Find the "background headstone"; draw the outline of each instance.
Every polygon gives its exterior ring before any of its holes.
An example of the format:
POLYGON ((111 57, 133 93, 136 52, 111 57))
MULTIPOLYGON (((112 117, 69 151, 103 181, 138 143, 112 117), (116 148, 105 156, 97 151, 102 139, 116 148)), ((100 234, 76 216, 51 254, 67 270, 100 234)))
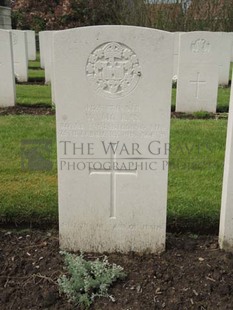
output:
POLYGON ((221 42, 219 42, 220 50, 220 54, 219 73, 219 85, 223 85, 225 86, 229 84, 230 65, 231 61, 232 41, 231 35, 228 33, 220 32, 221 36, 221 42))
POLYGON ((232 42, 231 57, 231 62, 233 62, 233 32, 230 33, 232 42))
POLYGON ((178 71, 179 65, 178 67, 179 55, 179 47, 180 41, 179 43, 180 38, 180 34, 184 32, 175 32, 174 35, 175 38, 174 43, 174 56, 173 60, 174 58, 173 73, 173 77, 178 77, 178 71))
POLYGON ((13 63, 13 55, 11 37, 11 33, 7 31, 3 30, 0 30, 0 107, 4 107, 13 106, 15 105, 15 81, 13 63))
POLYGON ((27 82, 28 80, 28 60, 27 45, 27 41, 26 32, 19 30, 11 30, 12 36, 13 55, 14 65, 14 69, 15 75, 18 81, 21 82, 27 82))
POLYGON ((221 33, 203 32, 190 32, 188 33, 180 34, 180 40, 179 67, 177 87, 176 108, 177 112, 191 112, 201 111, 216 112, 218 87, 220 50, 219 43, 222 37, 221 33))
POLYGON ((60 245, 62 249, 92 251, 116 251, 159 252, 165 249, 167 194, 167 160, 168 156, 166 146, 169 141, 170 121, 170 104, 173 67, 174 38, 172 33, 146 28, 125 26, 99 26, 67 30, 54 33, 54 88, 56 99, 56 107, 59 185, 59 217, 60 245), (117 142, 118 148, 114 148, 117 142))
POLYGON ((44 42, 44 32, 46 31, 42 31, 40 32, 39 33, 39 43, 40 59, 40 67, 44 69, 44 47, 45 49, 44 42))
POLYGON ((36 60, 36 44, 35 31, 31 30, 27 30, 25 31, 27 35, 27 42, 28 58, 30 60, 36 60))
POLYGON ((220 248, 229 251, 233 252, 233 189, 233 130, 233 85, 231 88, 231 95, 229 111, 228 125, 227 134, 226 149, 224 171, 222 197, 221 214, 220 219, 219 240, 220 248))
POLYGON ((53 31, 44 31, 43 34, 43 57, 44 61, 45 77, 45 82, 46 84, 51 83, 52 79, 52 39, 53 31))

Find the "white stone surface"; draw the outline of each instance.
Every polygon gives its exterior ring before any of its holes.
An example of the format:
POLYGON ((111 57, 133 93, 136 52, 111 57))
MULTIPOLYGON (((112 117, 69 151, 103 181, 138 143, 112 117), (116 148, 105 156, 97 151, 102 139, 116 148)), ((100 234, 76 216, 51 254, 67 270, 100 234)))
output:
POLYGON ((230 67, 231 60, 232 40, 231 35, 228 33, 220 32, 221 36, 221 44, 219 41, 220 50, 220 54, 219 73, 219 85, 224 85, 224 86, 228 85, 229 81, 230 67))
POLYGON ((167 193, 167 143, 169 142, 171 85, 173 69, 173 34, 152 29, 127 26, 99 26, 97 27, 86 27, 56 32, 54 36, 54 88, 56 100, 57 139, 58 153, 60 245, 62 249, 92 251, 100 252, 113 251, 161 252, 165 249, 167 193), (107 148, 112 143, 117 143, 118 147, 112 150, 107 148))
POLYGON ((39 43, 40 59, 40 67, 44 69, 44 45, 45 47, 44 42, 44 32, 46 31, 42 31, 40 32, 39 33, 39 43))
POLYGON ((188 33, 180 34, 179 74, 177 86, 176 111, 181 112, 191 112, 201 111, 216 112, 219 72, 220 51, 219 42, 221 42, 222 37, 222 33, 204 32, 190 32, 188 33))
POLYGON ((174 35, 174 48, 173 69, 173 77, 176 76, 176 77, 178 76, 179 60, 179 50, 180 38, 180 34, 185 32, 175 32, 174 35))
MULTIPOLYGON (((55 94, 54 83, 54 57, 53 59, 54 51, 53 36, 52 34, 51 51, 51 89, 52 105, 55 106, 56 104, 55 94)), ((55 32, 54 30, 53 35, 55 32)))
POLYGON ((11 37, 11 33, 7 31, 3 30, 0 30, 0 107, 4 107, 13 106, 15 105, 15 81, 13 63, 13 55, 11 37))
POLYGON ((231 62, 233 62, 233 32, 230 32, 230 34, 232 42, 231 56, 231 62))
POLYGON ((14 69, 15 75, 18 81, 21 82, 27 82, 28 80, 28 62, 27 43, 27 39, 26 32, 19 30, 11 30, 12 36, 13 55, 14 65, 14 69))
POLYGON ((27 35, 27 42, 28 58, 30 60, 36 60, 36 44, 35 31, 31 30, 27 30, 25 31, 27 35))
POLYGON ((221 214, 220 219, 219 240, 220 248, 228 251, 233 252, 233 189, 232 191, 233 185, 233 85, 231 88, 231 97, 230 102, 228 123, 227 136, 226 147, 225 160, 224 171, 223 184, 222 195, 221 214))
POLYGON ((45 83, 47 84, 51 83, 52 79, 52 39, 53 31, 44 31, 43 34, 43 57, 44 61, 45 77, 45 83))

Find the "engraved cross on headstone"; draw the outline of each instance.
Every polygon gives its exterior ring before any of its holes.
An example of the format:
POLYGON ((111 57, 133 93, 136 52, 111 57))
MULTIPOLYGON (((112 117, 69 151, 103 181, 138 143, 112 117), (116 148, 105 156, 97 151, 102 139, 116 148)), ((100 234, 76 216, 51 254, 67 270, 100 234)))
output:
POLYGON ((110 165, 110 169, 90 169, 89 172, 90 175, 109 175, 111 176, 110 185, 110 218, 115 219, 116 219, 116 207, 117 203, 116 199, 117 181, 117 175, 123 175, 127 176, 132 175, 137 176, 137 169, 128 169, 130 170, 124 169, 114 169, 114 165, 117 161, 115 153, 113 156, 113 152, 111 152, 110 165))
POLYGON ((199 99, 199 88, 201 84, 206 84, 206 81, 201 81, 200 78, 200 72, 197 72, 197 76, 196 80, 192 81, 191 79, 190 83, 192 84, 195 84, 196 86, 195 98, 198 99, 199 99))

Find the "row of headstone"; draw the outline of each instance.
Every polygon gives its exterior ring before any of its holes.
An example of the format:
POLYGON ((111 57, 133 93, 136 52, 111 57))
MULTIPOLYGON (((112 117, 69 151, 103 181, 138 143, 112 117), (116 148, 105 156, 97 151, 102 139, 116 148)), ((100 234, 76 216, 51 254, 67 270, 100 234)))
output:
MULTIPOLYGON (((199 111, 216 112, 218 91, 218 85, 228 85, 229 79, 230 64, 233 57, 233 33, 213 32, 189 32, 188 33, 180 32, 174 33, 174 37, 173 70, 173 76, 177 81, 176 111, 190 113, 199 111)), ((52 37, 53 31, 44 31, 39 33, 40 43, 41 67, 45 69, 45 83, 48 84, 52 82, 52 77, 53 73, 52 66, 52 37)), ((54 92, 52 87, 52 100, 54 104, 54 92)))
MULTIPOLYGON (((62 249, 103 252, 112 251, 160 252, 165 249, 169 139, 170 127, 170 104, 173 69, 174 34, 153 29, 128 26, 97 26, 53 32, 51 38, 52 72, 51 76, 56 105, 59 200, 59 216, 60 244, 62 249)), ((194 86, 196 99, 203 93, 199 87, 208 81, 202 70, 204 66, 214 75, 212 83, 217 84, 216 74, 219 63, 214 61, 216 56, 213 48, 216 37, 201 37, 202 33, 197 33, 185 41, 187 34, 181 34, 180 45, 184 54, 183 65, 189 65, 191 74, 187 74, 188 87, 194 86), (188 60, 188 53, 196 54, 192 61, 188 60)), ((220 247, 233 250, 232 212, 233 198, 231 187, 233 180, 232 168, 233 162, 233 120, 233 96, 231 101, 224 180, 220 233, 220 247)), ((13 32, 0 32, 0 43, 8 41, 4 46, 4 53, 0 54, 0 64, 6 69, 5 52, 12 65, 13 53, 11 39, 13 32)))
POLYGON ((28 82, 28 60, 36 60, 36 49, 35 32, 30 30, 29 31, 13 30, 0 30, 0 68, 1 72, 0 77, 1 81, 0 90, 0 107, 15 106, 15 79, 20 82, 28 82))
POLYGON ((190 32, 186 33, 176 33, 175 36, 174 63, 173 74, 176 74, 177 86, 176 109, 177 112, 195 112, 199 111, 216 112, 218 91, 218 85, 228 85, 229 79, 230 68, 233 46, 233 33, 213 32, 190 32))
MULTIPOLYGON (((173 70, 174 34, 153 29, 124 26, 99 26, 60 31, 53 34, 53 85, 56 99, 57 147, 58 161, 59 215, 60 245, 62 249, 74 251, 78 250, 100 252, 111 251, 130 252, 162 252, 165 248, 167 199, 168 150, 170 126, 170 108, 171 82, 173 70)), ((221 40, 222 36, 210 35, 205 41, 200 32, 189 36, 185 34, 181 42, 183 60, 181 72, 185 71, 185 66, 189 66, 190 74, 186 73, 187 85, 193 91, 190 85, 194 85, 196 98, 203 93, 198 87, 197 82, 216 86, 218 82, 218 53, 212 49, 216 41, 221 40), (211 81, 205 70, 209 70, 213 76, 211 81), (191 63, 189 53, 196 54, 191 63)), ((233 88, 232 86, 225 167, 219 243, 221 248, 233 251, 233 151, 233 88)))

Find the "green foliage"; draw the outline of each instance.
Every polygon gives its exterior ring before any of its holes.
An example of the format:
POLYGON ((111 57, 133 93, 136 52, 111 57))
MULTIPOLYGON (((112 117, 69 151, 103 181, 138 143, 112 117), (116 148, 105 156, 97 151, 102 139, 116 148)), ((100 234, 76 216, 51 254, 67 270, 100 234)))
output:
POLYGON ((221 31, 232 31, 233 27, 233 11, 232 0, 191 0, 190 6, 186 6, 184 0, 178 1, 162 0, 43 0, 39 1, 31 0, 15 0, 12 4, 12 20, 13 28, 26 29, 33 29, 37 31, 46 30, 55 30, 71 28, 83 26, 96 25, 112 24, 145 26, 170 31, 193 31, 198 30, 221 31))
POLYGON ((59 278, 58 281, 61 291, 65 293, 68 296, 69 300, 82 307, 85 309, 90 307, 93 302, 95 297, 107 297, 113 300, 113 297, 109 295, 108 290, 112 283, 119 279, 123 279, 126 275, 123 271, 122 267, 115 264, 110 264, 105 256, 103 260, 96 259, 95 261, 88 261, 84 259, 83 254, 79 256, 65 252, 60 252, 65 258, 65 263, 69 276, 64 275, 59 278))

